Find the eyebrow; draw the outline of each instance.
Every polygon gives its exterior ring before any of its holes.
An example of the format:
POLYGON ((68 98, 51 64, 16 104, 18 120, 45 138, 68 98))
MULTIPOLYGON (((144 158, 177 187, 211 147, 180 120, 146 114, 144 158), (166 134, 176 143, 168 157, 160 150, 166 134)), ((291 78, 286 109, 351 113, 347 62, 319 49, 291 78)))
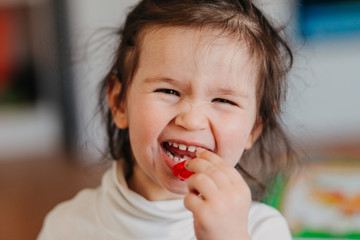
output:
POLYGON ((148 78, 147 78, 143 81, 146 83, 154 83, 163 82, 172 83, 176 82, 175 80, 170 78, 164 77, 150 77, 148 78))
MULTIPOLYGON (((183 83, 174 79, 166 77, 149 77, 144 80, 145 83, 158 83, 163 82, 167 83, 172 84, 179 87, 183 89, 189 89, 191 88, 190 85, 186 84, 183 83)), ((246 99, 247 99, 250 97, 246 94, 229 88, 221 87, 220 88, 216 88, 215 92, 223 96, 231 96, 238 97, 246 99)))
POLYGON ((237 91, 234 90, 229 88, 219 88, 215 91, 222 95, 231 96, 237 97, 246 98, 246 99, 250 97, 247 94, 237 91))
POLYGON ((171 85, 173 85, 183 90, 187 90, 191 89, 191 88, 190 84, 181 82, 181 81, 166 77, 149 77, 144 80, 144 83, 152 84, 153 83, 167 83, 171 85))

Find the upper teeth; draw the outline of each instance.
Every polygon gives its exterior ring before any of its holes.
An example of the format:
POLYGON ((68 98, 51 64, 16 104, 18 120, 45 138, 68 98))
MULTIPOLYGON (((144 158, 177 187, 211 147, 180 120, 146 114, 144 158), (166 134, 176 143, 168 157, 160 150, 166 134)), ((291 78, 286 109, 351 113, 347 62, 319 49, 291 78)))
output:
POLYGON ((196 146, 187 146, 183 144, 181 144, 169 142, 169 145, 174 147, 177 148, 178 148, 183 151, 187 151, 186 150, 190 152, 195 152, 197 148, 196 146))

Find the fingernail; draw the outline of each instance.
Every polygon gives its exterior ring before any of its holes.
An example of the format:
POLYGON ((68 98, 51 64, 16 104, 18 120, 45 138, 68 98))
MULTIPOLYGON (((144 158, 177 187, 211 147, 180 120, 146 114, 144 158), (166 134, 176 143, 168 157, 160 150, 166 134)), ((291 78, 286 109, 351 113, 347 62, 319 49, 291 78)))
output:
POLYGON ((196 152, 196 156, 198 156, 198 154, 200 154, 205 151, 205 149, 198 147, 200 148, 197 148, 196 152))
POLYGON ((185 168, 188 168, 189 162, 191 159, 187 159, 189 160, 186 160, 184 164, 185 168))

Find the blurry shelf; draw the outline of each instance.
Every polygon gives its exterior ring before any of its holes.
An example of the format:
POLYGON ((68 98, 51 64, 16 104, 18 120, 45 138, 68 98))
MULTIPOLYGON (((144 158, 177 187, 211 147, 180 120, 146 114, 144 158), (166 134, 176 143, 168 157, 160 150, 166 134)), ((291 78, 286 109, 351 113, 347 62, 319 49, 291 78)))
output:
POLYGON ((5 81, 0 82, 0 136, 0 158, 5 158, 47 153, 62 150, 64 144, 69 144, 65 148, 70 149, 76 131, 73 111, 72 78, 71 74, 70 57, 67 53, 68 47, 66 40, 68 35, 66 27, 66 12, 65 1, 49 0, 0 0, 0 17, 0 37, 2 41, 0 60, 5 59, 4 70, 0 74, 0 79, 5 81))

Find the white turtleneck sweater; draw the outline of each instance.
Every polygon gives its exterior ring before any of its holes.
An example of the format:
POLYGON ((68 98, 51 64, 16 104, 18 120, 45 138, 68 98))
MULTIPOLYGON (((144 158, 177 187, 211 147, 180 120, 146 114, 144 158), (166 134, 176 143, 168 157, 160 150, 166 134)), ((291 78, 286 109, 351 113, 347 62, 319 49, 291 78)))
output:
MULTIPOLYGON (((95 189, 85 189, 78 193, 73 199, 58 205, 50 212, 46 218, 38 239, 39 240, 73 239, 80 240, 102 239, 107 240, 119 239, 130 240, 134 239, 159 240, 185 240, 196 239, 194 234, 192 213, 185 208, 183 203, 183 199, 163 201, 149 201, 138 194, 129 189, 123 175, 117 174, 116 169, 116 163, 105 173, 103 177, 101 186, 95 189)), ((249 232, 252 240, 290 240, 291 238, 286 222, 277 210, 260 203, 253 202, 250 209, 249 216, 249 232)))

